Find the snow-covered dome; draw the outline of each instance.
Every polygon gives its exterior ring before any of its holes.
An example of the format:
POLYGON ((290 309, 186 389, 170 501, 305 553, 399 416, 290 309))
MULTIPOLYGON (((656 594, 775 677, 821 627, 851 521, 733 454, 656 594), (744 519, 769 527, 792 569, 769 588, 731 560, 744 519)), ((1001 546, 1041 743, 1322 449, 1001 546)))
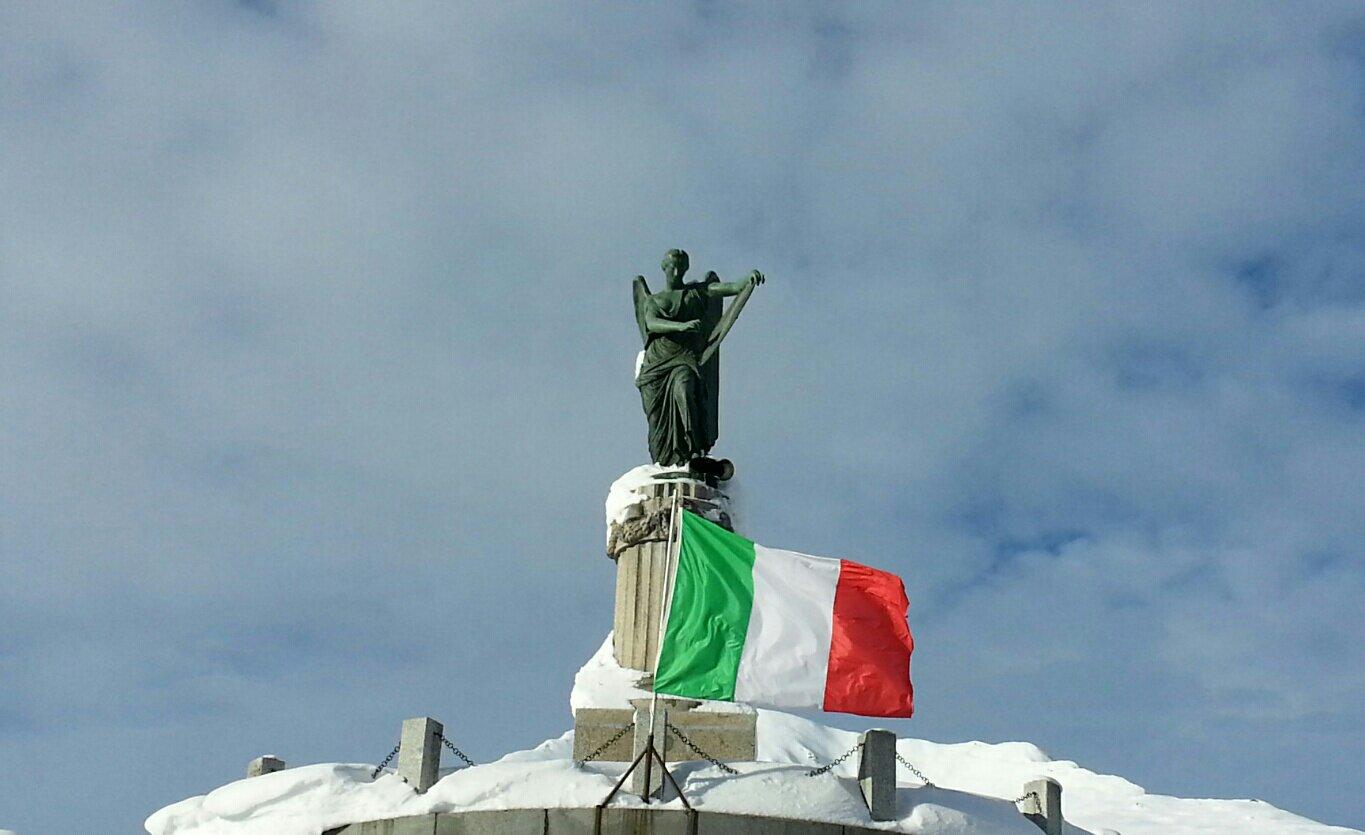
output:
MULTIPOLYGON (((1151 794, 1123 778, 1097 774, 1068 761, 1051 759, 1035 745, 1020 742, 943 744, 913 739, 899 739, 896 751, 937 786, 929 787, 900 765, 897 820, 873 825, 857 791, 853 759, 816 778, 807 775, 813 765, 831 762, 857 742, 857 735, 778 711, 758 710, 758 762, 733 764, 739 775, 728 776, 706 762, 677 763, 671 768, 693 806, 700 811, 796 818, 925 835, 1037 835, 1038 831, 1011 803, 1026 781, 1046 776, 1062 783, 1068 831, 1130 835, 1327 835, 1354 831, 1319 824, 1255 800, 1190 800, 1151 794)), ((299 767, 235 782, 164 808, 147 819, 146 828, 151 835, 313 835, 354 822, 443 812, 593 807, 604 798, 626 767, 621 763, 574 764, 572 731, 527 750, 512 753, 495 762, 454 772, 420 796, 392 772, 373 778, 371 764, 322 764, 299 767)), ((572 699, 577 707, 613 702, 634 694, 634 673, 615 666, 608 640, 576 677, 572 699)), ((640 805, 639 798, 619 794, 613 805, 640 805)), ((682 808, 676 798, 662 808, 682 808)))

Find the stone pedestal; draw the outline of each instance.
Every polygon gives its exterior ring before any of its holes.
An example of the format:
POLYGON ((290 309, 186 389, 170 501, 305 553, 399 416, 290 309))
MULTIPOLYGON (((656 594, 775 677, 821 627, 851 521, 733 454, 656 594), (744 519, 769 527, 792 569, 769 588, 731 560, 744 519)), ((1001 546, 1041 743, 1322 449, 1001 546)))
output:
MULTIPOLYGON (((642 749, 650 726, 647 706, 651 700, 639 698, 651 691, 668 555, 669 526, 675 492, 684 508, 733 531, 730 500, 717 480, 686 470, 649 466, 633 469, 614 484, 607 503, 608 519, 607 553, 617 564, 617 575, 612 650, 617 665, 633 673, 629 686, 614 696, 600 696, 594 704, 579 703, 575 710, 574 758, 579 760, 595 753, 594 760, 629 763, 642 749)), ((756 715, 751 709, 697 710, 701 702, 660 696, 655 726, 655 744, 669 762, 700 759, 693 750, 665 733, 662 714, 701 749, 720 760, 751 761, 756 757, 756 715)), ((631 790, 648 794, 657 791, 661 777, 656 768, 647 787, 641 776, 631 790)))
POLYGON ((718 485, 701 479, 684 470, 660 475, 635 489, 619 520, 609 522, 607 553, 618 564, 613 627, 615 657, 621 666, 652 673, 658 650, 658 631, 668 555, 669 520, 675 491, 679 494, 684 507, 732 530, 729 498, 718 485))

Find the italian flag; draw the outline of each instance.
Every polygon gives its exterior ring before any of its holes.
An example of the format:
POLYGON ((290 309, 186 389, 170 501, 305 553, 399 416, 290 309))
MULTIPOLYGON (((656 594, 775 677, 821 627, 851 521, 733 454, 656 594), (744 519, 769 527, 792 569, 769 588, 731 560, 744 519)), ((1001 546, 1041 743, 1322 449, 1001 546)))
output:
POLYGON ((677 568, 654 684, 656 693, 692 698, 735 701, 785 708, 812 708, 870 716, 910 717, 913 709, 910 663, 913 642, 906 620, 908 601, 900 577, 846 560, 823 558, 763 547, 684 509, 677 568))

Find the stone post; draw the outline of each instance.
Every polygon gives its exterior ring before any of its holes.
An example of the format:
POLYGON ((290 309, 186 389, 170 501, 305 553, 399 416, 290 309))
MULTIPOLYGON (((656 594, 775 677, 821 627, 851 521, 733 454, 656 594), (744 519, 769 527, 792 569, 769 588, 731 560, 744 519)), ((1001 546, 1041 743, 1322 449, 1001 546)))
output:
MULTIPOLYGON (((657 701, 652 699, 635 699, 630 701, 635 711, 634 741, 632 748, 632 760, 644 750, 652 729, 655 749, 666 763, 668 735, 666 728, 668 713, 668 699, 658 699, 651 714, 651 703, 657 701)), ((649 763, 643 762, 632 772, 630 790, 642 798, 662 797, 665 779, 658 762, 649 763)))
POLYGON ((1063 820, 1061 803, 1062 789, 1060 783, 1051 778, 1039 778, 1027 783, 1024 788, 1026 797, 1022 803, 1021 812, 1048 835, 1063 835, 1063 820))
POLYGON ((256 777, 286 769, 286 763, 272 755, 265 755, 254 759, 248 764, 247 771, 247 777, 256 777))
POLYGON ((429 717, 419 717, 405 720, 402 725, 398 758, 397 774, 410 784, 420 794, 436 783, 439 774, 443 728, 441 723, 429 717))
POLYGON ((896 734, 887 730, 875 729, 864 732, 859 739, 861 743, 858 770, 858 780, 864 800, 874 821, 896 820, 896 734))
POLYGON ((639 499, 628 507, 624 520, 611 523, 608 533, 608 555, 618 563, 613 625, 613 653, 621 666, 652 673, 658 649, 658 629, 668 555, 668 529, 674 491, 679 491, 685 508, 708 517, 727 528, 731 528, 728 498, 721 489, 684 471, 679 471, 670 478, 653 481, 643 486, 634 494, 639 499))

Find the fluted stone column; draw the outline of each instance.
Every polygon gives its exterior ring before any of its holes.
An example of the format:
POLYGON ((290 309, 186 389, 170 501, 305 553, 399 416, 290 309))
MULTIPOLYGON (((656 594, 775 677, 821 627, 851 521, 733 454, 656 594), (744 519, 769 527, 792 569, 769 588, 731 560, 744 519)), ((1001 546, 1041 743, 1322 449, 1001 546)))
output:
POLYGON ((679 492, 684 507, 732 530, 729 498, 719 487, 685 472, 645 484, 638 492, 639 500, 628 507, 622 521, 611 523, 608 535, 608 555, 617 562, 613 649, 617 662, 624 667, 652 673, 658 650, 658 630, 668 556, 669 520, 675 491, 679 492))

